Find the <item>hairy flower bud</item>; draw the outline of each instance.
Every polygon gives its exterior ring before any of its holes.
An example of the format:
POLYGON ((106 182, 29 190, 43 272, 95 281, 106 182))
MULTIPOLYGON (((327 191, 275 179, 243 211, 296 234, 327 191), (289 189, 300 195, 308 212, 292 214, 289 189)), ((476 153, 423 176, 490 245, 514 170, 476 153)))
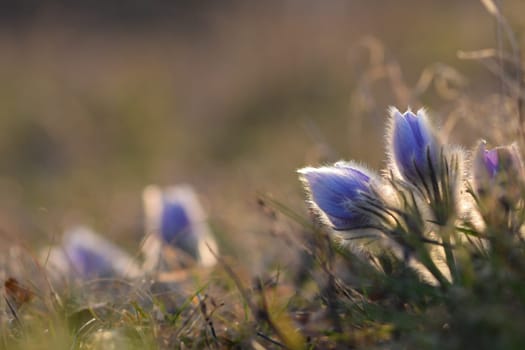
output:
POLYGON ((517 144, 514 143, 506 146, 501 146, 487 150, 485 141, 480 141, 478 144, 474 153, 473 164, 473 186, 476 193, 481 199, 490 198, 497 199, 500 204, 507 208, 514 207, 521 197, 523 190, 525 175, 525 170, 517 144))
POLYGON ((348 230, 366 227, 370 222, 370 216, 355 206, 365 200, 365 195, 373 195, 373 187, 374 175, 363 168, 352 163, 343 162, 339 162, 332 166, 328 166, 317 168, 309 167, 303 168, 298 171, 306 188, 310 194, 311 202, 314 208, 323 219, 328 224, 336 230, 348 230))
POLYGON ((131 256, 112 243, 108 241, 88 228, 83 226, 78 226, 67 231, 64 236, 62 246, 58 247, 52 247, 50 251, 45 255, 48 256, 49 268, 54 269, 53 273, 59 272, 65 275, 76 278, 87 279, 101 277, 135 277, 141 274, 140 268, 136 265, 131 256))
POLYGON ((181 185, 169 187, 163 190, 157 186, 151 185, 144 190, 143 197, 147 232, 155 235, 159 240, 152 242, 145 246, 145 254, 151 257, 156 256, 156 258, 149 259, 152 265, 155 265, 154 261, 158 259, 161 246, 170 246, 183 250, 203 266, 211 266, 215 264, 216 260, 209 250, 208 246, 217 253, 217 244, 207 224, 205 212, 201 205, 193 188, 188 185, 181 185))
POLYGON ((441 147, 423 109, 418 110, 416 114, 409 110, 402 114, 397 109, 392 108, 390 112, 391 116, 391 124, 389 132, 391 166, 402 179, 415 184, 426 181, 439 172, 440 167, 441 147))

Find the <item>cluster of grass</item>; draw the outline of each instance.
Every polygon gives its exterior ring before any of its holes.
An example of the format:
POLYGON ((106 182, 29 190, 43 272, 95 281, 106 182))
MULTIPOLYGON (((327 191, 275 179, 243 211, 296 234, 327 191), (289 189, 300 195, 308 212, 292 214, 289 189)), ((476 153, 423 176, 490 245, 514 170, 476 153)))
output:
MULTIPOLYGON (((463 267, 452 283, 444 285, 430 284, 398 257, 385 251, 374 256, 379 268, 333 240, 333 233, 317 226, 272 198, 259 201, 269 219, 278 222, 288 217, 298 223, 294 232, 280 232, 280 238, 291 254, 299 253, 301 262, 294 268, 274 267, 261 276, 251 277, 247 271, 230 259, 220 258, 218 266, 211 271, 199 269, 185 270, 176 275, 152 275, 133 280, 103 279, 79 282, 69 282, 59 288, 48 283, 42 273, 40 287, 36 286, 38 277, 26 282, 5 282, 0 347, 7 349, 150 349, 162 348, 199 349, 203 348, 274 349, 324 349, 335 348, 388 349, 521 349, 525 343, 522 327, 525 321, 525 241, 504 228, 489 226, 480 231, 463 226, 455 228, 473 239, 490 241, 491 249, 459 250, 458 259, 463 267)), ((16 262, 30 265, 35 263, 28 259, 16 262)))

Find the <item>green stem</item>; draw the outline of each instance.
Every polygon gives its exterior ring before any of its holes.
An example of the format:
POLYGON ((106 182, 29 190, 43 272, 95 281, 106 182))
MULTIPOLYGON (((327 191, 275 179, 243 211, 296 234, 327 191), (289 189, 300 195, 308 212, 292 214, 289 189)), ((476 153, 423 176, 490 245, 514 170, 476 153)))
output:
POLYGON ((442 237, 447 265, 450 271, 452 280, 452 283, 457 283, 458 279, 458 272, 455 257, 451 246, 450 233, 448 232, 440 232, 442 233, 442 237))
POLYGON ((442 289, 445 290, 451 285, 447 278, 443 275, 439 269, 435 264, 426 248, 422 244, 418 248, 419 257, 421 262, 429 271, 436 279, 439 283, 442 289))

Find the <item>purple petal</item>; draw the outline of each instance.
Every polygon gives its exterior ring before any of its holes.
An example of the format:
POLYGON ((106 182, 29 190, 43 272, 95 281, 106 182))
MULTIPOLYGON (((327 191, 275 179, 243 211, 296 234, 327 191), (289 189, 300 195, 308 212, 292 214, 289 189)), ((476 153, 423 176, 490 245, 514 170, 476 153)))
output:
POLYGON ((160 230, 162 238, 166 243, 173 244, 184 234, 188 234, 190 229, 190 220, 185 208, 180 203, 174 202, 169 202, 165 201, 161 217, 161 225, 160 230))
POLYGON ((419 111, 417 115, 410 111, 408 111, 402 114, 395 109, 392 114, 393 121, 392 134, 392 149, 393 160, 401 176, 406 180, 414 182, 420 181, 420 177, 419 173, 424 176, 429 176, 430 170, 428 156, 435 171, 439 165, 438 159, 440 151, 431 128, 428 124, 426 117, 423 111, 419 111))
POLYGON ((353 205, 357 202, 363 200, 362 193, 366 192, 371 193, 370 185, 371 177, 361 170, 347 163, 339 162, 332 167, 312 168, 306 168, 299 171, 302 175, 311 194, 312 200, 316 205, 328 218, 335 229, 349 229, 361 226, 368 220, 363 214, 353 209, 353 205))
POLYGON ((66 248, 66 253, 72 264, 75 271, 79 273, 83 277, 106 276, 110 276, 113 271, 111 260, 96 251, 80 245, 71 245, 66 248))
POLYGON ((483 157, 484 157, 484 162, 486 169, 488 172, 490 177, 493 178, 495 177, 497 173, 499 168, 498 159, 498 154, 497 149, 493 149, 491 150, 485 150, 483 157))

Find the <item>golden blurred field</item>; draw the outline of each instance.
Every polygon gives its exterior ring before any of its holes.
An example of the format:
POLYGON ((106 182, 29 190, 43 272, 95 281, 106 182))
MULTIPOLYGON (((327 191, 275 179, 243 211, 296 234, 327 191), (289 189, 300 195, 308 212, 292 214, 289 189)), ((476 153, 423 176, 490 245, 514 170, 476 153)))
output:
MULTIPOLYGON (((410 104, 415 108, 426 105, 442 126, 450 114, 471 117, 466 100, 481 100, 501 90, 500 81, 480 63, 458 59, 457 51, 496 47, 498 34, 494 20, 478 1, 313 1, 257 2, 178 6, 158 2, 152 12, 144 2, 69 9, 60 2, 41 4, 33 11, 12 10, 13 18, 4 13, 0 29, 0 228, 6 237, 37 246, 57 240, 65 227, 78 223, 90 225, 133 251, 142 237, 141 190, 146 184, 192 183, 201 194, 224 251, 256 266, 279 252, 272 248, 279 243, 269 233, 271 226, 256 204, 257 192, 267 193, 296 210, 306 212, 295 170, 303 165, 353 158, 379 170, 383 165, 383 134, 387 106, 394 105, 403 110, 410 104), (461 77, 452 74, 449 96, 438 83, 414 94, 421 73, 429 67, 439 74, 460 73, 461 77)), ((506 17, 523 45, 525 1, 500 1, 506 17)), ((471 146, 481 135, 460 121, 452 130, 451 139, 471 146)))

